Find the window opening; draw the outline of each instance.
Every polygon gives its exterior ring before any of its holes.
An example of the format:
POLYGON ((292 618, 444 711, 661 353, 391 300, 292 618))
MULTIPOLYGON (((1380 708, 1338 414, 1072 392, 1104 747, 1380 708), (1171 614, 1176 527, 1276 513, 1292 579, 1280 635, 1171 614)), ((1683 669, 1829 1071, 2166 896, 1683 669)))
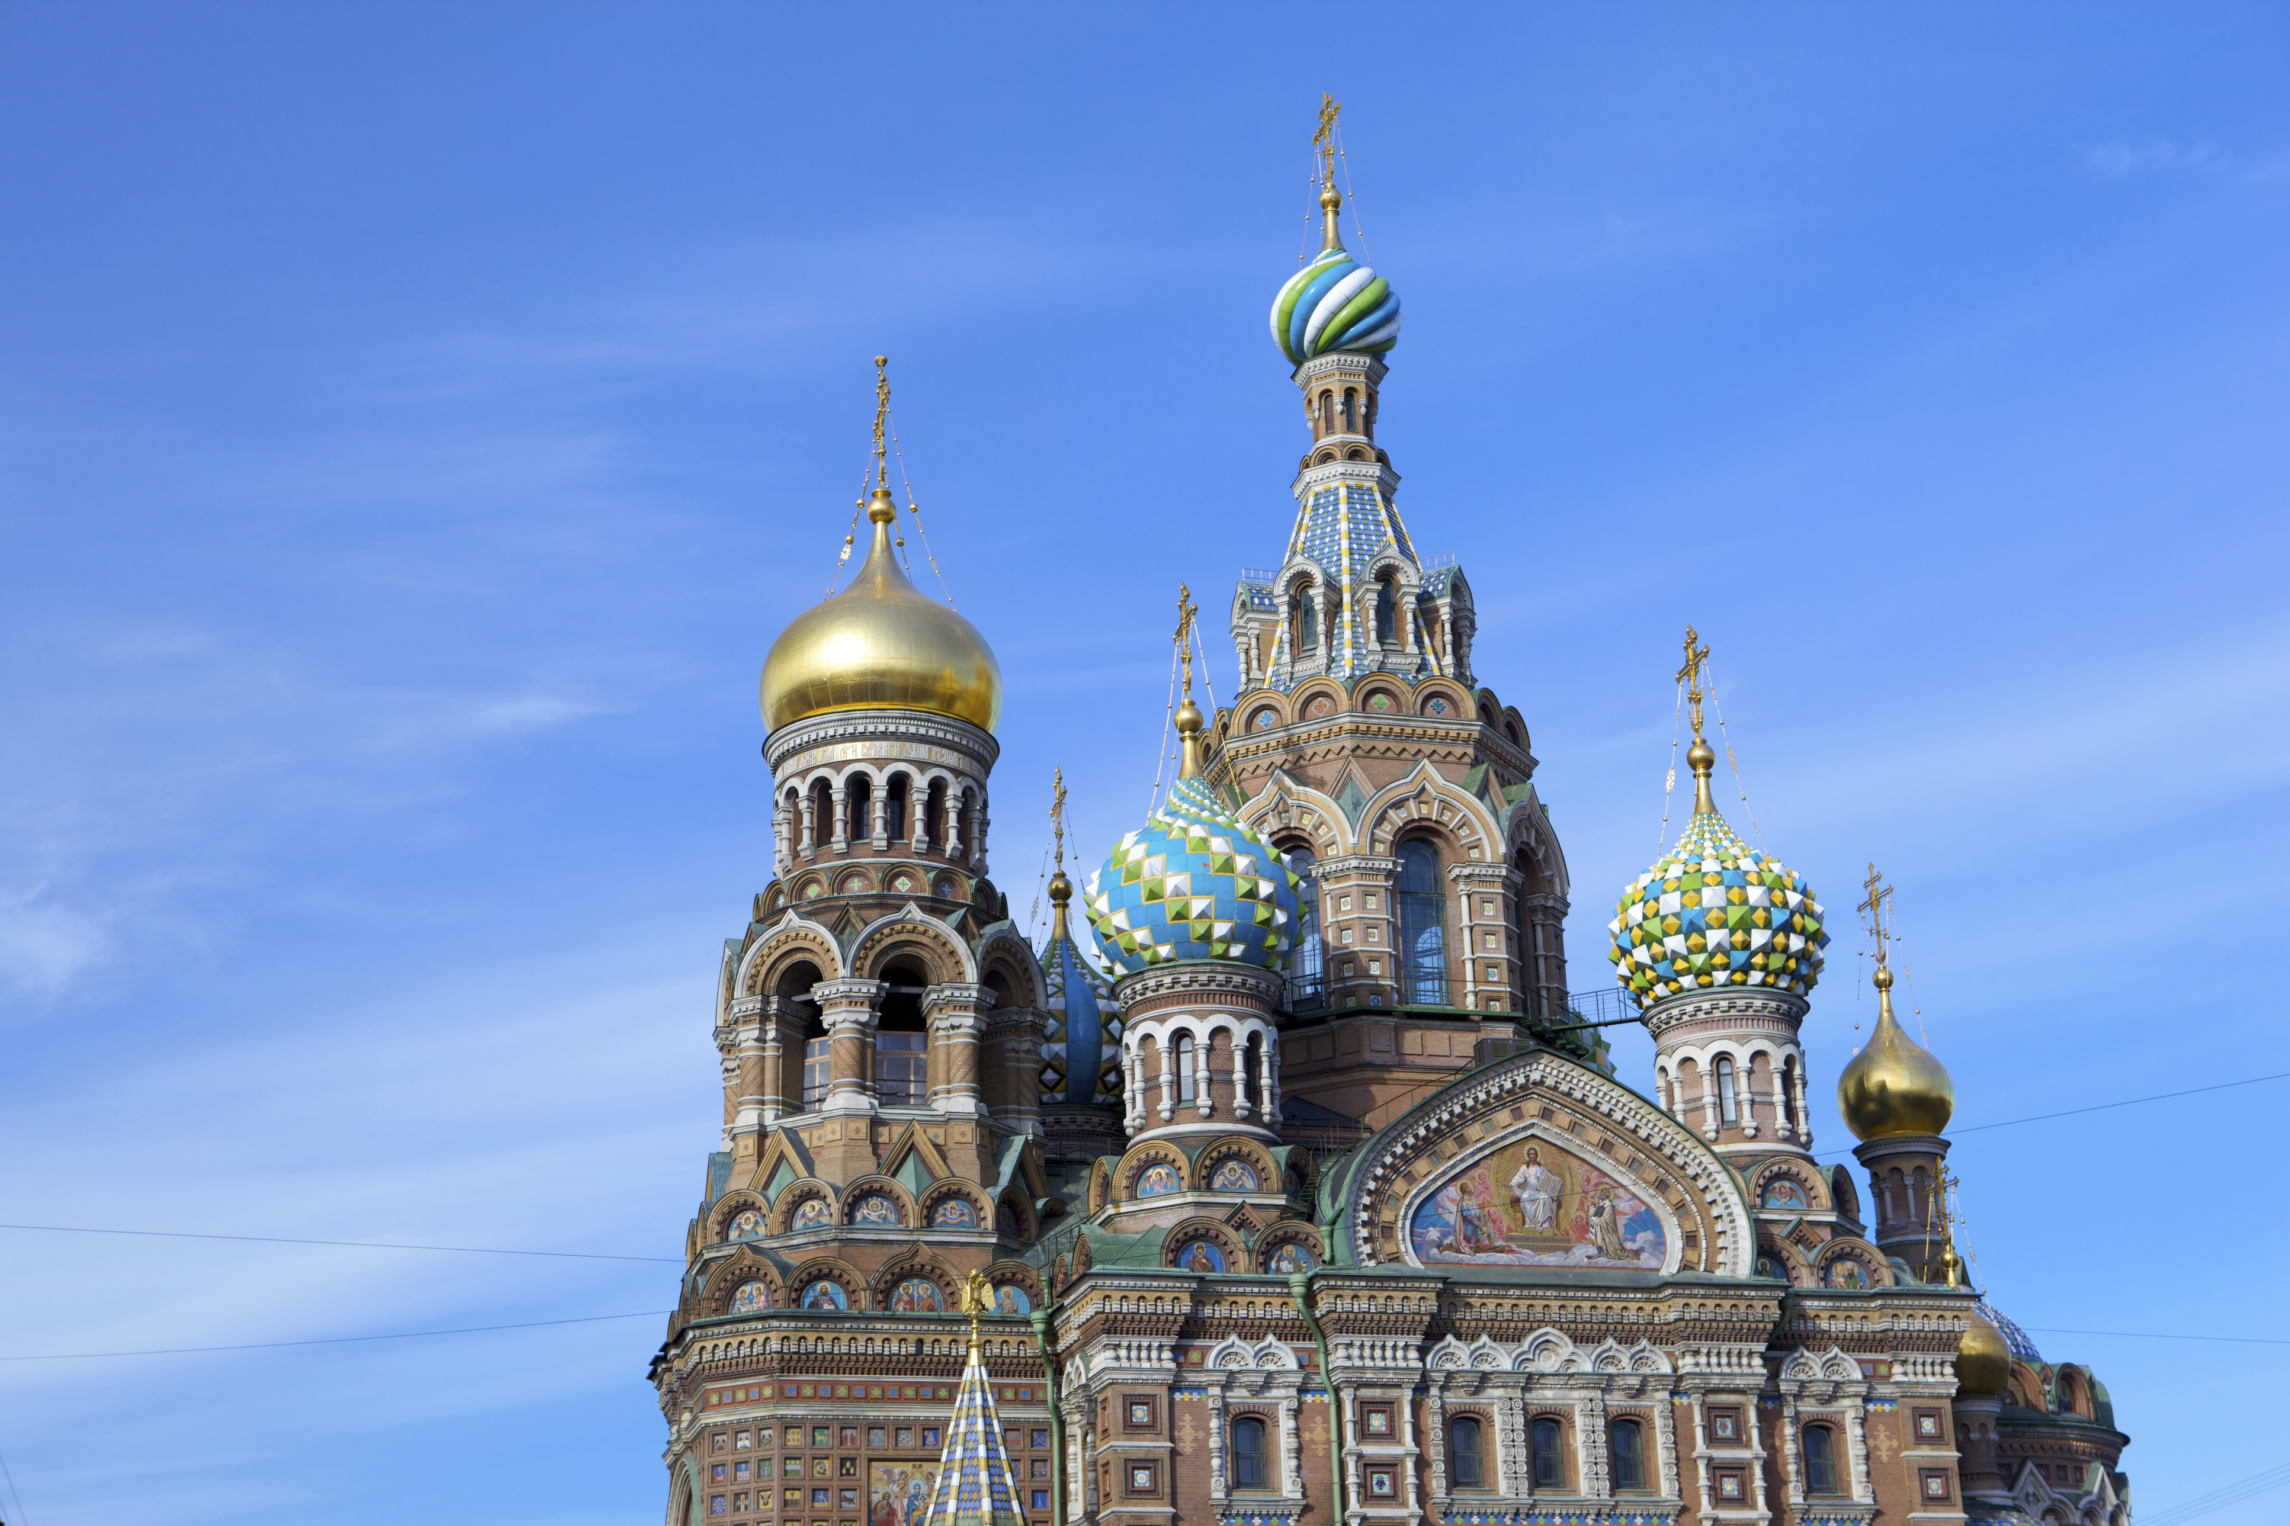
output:
POLYGON ((1544 1418, 1533 1421, 1530 1431, 1530 1450, 1533 1482, 1536 1487, 1559 1487, 1564 1480, 1561 1446, 1561 1427, 1556 1420, 1544 1418))
POLYGON ((1807 1426, 1802 1433, 1802 1451, 1806 1467, 1807 1491, 1814 1494, 1834 1494, 1837 1490, 1833 1433, 1825 1426, 1807 1426))
POLYGON ((1443 923, 1445 900, 1437 851, 1428 843, 1418 840, 1401 844, 1398 851, 1400 866, 1397 889, 1401 968, 1403 979, 1402 1001, 1409 1004, 1444 1005, 1446 1001, 1446 973, 1443 923))
POLYGON ((922 1012, 920 999, 927 987, 922 973, 907 967, 893 967, 882 972, 887 989, 877 1020, 875 1067, 876 1094, 879 1102, 896 1105, 920 1105, 927 1098, 927 1023, 922 1012))
POLYGON ((1195 1040, 1189 1035, 1182 1035, 1176 1040, 1175 1053, 1177 1096, 1179 1103, 1196 1101, 1194 1061, 1195 1051, 1195 1040))
POLYGON ((1290 1010, 1299 1012, 1319 1009, 1325 1005, 1324 958, 1319 911, 1319 891, 1315 875, 1316 856, 1308 849, 1299 849, 1286 854, 1286 868, 1299 877, 1297 940, 1291 955, 1288 986, 1290 1010))
POLYGON ((1737 1106, 1735 1090, 1735 1069, 1732 1059, 1720 1055, 1715 1062, 1714 1070, 1721 1126, 1734 1128, 1738 1123, 1737 1106))
POLYGON ((1380 644, 1389 645, 1394 643, 1395 599, 1392 583, 1388 580, 1379 580, 1376 594, 1375 609, 1376 638, 1380 644))
POLYGON ((1450 1487, 1458 1489, 1471 1489, 1483 1487, 1482 1453, 1481 1449, 1482 1427, 1478 1418, 1465 1416, 1451 1419, 1448 1424, 1448 1468, 1450 1487))
POLYGON ((1231 1483, 1235 1489, 1260 1489, 1266 1487, 1266 1429, 1264 1420, 1254 1417, 1243 1417, 1235 1420, 1231 1427, 1231 1483))
POLYGON ((1613 1424, 1610 1434, 1610 1466, 1612 1485, 1618 1489, 1640 1489, 1646 1487, 1642 1426, 1637 1420, 1621 1419, 1613 1424))

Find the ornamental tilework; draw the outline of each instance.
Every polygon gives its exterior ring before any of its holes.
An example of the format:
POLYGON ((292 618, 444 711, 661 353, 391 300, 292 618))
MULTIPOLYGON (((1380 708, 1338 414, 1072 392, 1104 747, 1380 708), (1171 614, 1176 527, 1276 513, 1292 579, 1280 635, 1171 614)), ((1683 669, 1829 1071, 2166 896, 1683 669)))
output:
POLYGON ((1608 929, 1618 978, 1645 1007, 1666 996, 1719 985, 1763 986, 1803 997, 1815 985, 1830 937, 1824 925, 1825 914, 1802 877, 1744 844, 1716 812, 1706 810, 1695 815, 1674 849, 1626 889, 1608 929))
POLYGON ((991 1383, 977 1346, 971 1348, 948 1426, 937 1479, 920 1526, 1027 1526, 1020 1507, 1016 1472, 1005 1449, 1002 1428, 991 1383))
POLYGON ((1041 954, 1045 981, 1044 1007, 1049 1019, 1040 1077, 1043 1101, 1048 1104, 1120 1106, 1122 1095, 1120 1060, 1121 1024, 1114 1011, 1110 987, 1068 938, 1054 938, 1041 954))
POLYGON ((1123 837, 1087 886, 1087 911, 1100 946, 1125 974, 1176 960, 1223 959, 1284 970, 1293 938, 1298 880, 1271 846, 1232 816, 1213 790, 1200 779, 1179 779, 1154 817, 1142 828, 1123 837))
POLYGON ((1396 344, 1401 328, 1400 301, 1388 282, 1339 247, 1327 249, 1282 285, 1269 316, 1272 334, 1292 366, 1318 355, 1332 352, 1386 353, 1396 344))
MULTIPOLYGON (((1347 479, 1321 484, 1303 495, 1287 554, 1288 561, 1304 558, 1319 567, 1323 587, 1320 606, 1327 628, 1317 633, 1317 650, 1307 655, 1325 659, 1315 669, 1348 680, 1387 669, 1387 653, 1373 631, 1373 596, 1368 569, 1377 556, 1388 550, 1418 569, 1419 559, 1396 508, 1373 481, 1347 479)), ((1281 631, 1272 656, 1272 686, 1284 691, 1295 687, 1290 633, 1281 631)), ((1426 576, 1424 592, 1442 592, 1452 567, 1426 576)), ((1410 668, 1418 672, 1427 667, 1420 638, 1410 668)), ((1398 620, 1421 620, 1412 608, 1403 607, 1394 613, 1398 620)), ((1273 590, 1265 589, 1265 609, 1274 604, 1273 590)))

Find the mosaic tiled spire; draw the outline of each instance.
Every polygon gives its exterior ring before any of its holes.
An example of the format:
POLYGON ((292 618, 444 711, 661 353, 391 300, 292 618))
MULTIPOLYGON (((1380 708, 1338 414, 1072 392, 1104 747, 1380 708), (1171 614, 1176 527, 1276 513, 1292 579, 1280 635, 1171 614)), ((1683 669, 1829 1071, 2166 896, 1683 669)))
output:
POLYGON ((1073 887, 1063 867, 1063 809, 1065 794, 1060 768, 1054 781, 1052 816, 1057 865, 1047 887, 1053 910, 1052 934, 1040 954, 1044 978, 1043 1008, 1049 1020, 1040 1076, 1043 1100, 1047 1105, 1119 1106, 1122 1099, 1120 1025, 1110 987, 1071 936, 1067 910, 1073 887))
POLYGON ((982 1273, 973 1272, 964 1291, 963 1308, 971 1317, 970 1345, 932 1496, 920 1526, 1027 1526, 1019 1504, 1017 1476, 1006 1449, 989 1375, 983 1360, 978 1316, 992 1306, 993 1295, 982 1273))

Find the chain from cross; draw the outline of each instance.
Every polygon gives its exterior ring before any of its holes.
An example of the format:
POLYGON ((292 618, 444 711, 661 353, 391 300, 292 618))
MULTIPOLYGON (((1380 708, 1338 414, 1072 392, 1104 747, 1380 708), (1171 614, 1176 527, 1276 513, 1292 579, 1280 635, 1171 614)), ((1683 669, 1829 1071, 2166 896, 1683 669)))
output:
POLYGON ((1885 944, 1888 934, 1884 920, 1887 903, 1893 895, 1893 887, 1883 884, 1879 873, 1872 863, 1868 867, 1868 876, 1864 883, 1866 898, 1859 903, 1858 910, 1868 915, 1876 947, 1876 957, 1880 967, 1886 963, 1885 944))
POLYGON ((887 486, 886 439, 887 416, 890 399, 890 390, 887 380, 887 356, 877 355, 874 359, 878 369, 877 410, 873 428, 873 448, 878 486, 887 486))
POLYGON ((1053 798, 1050 812, 1055 842, 1055 854, 1058 871, 1062 872, 1063 826, 1063 814, 1067 796, 1067 792, 1062 780, 1062 765, 1054 771, 1053 786, 1053 798))
POLYGON ((1191 686, 1192 643, 1197 607, 1190 598, 1189 585, 1181 583, 1178 610, 1179 617, 1174 639, 1183 671, 1184 695, 1189 702, 1191 686))
POLYGON ((1677 682, 1687 684, 1693 734, 1697 742, 1702 738, 1704 697, 1703 668, 1710 651, 1705 643, 1697 648, 1698 633, 1690 624, 1686 631, 1684 645, 1685 662, 1676 675, 1677 682))
POLYGON ((1318 119, 1318 125, 1312 141, 1319 158, 1323 188, 1332 187, 1335 179, 1336 129, 1342 103, 1335 101, 1330 93, 1324 92, 1318 119))

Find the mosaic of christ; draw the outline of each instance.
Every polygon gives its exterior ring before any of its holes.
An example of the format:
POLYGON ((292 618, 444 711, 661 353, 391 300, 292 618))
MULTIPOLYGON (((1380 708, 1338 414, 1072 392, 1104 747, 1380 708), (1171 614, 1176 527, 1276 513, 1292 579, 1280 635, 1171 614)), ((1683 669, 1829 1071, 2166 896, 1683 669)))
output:
POLYGON ((1528 1137, 1496 1150, 1446 1179, 1413 1212, 1408 1227, 1408 1244, 1418 1264, 1492 1264, 1661 1269, 1666 1259, 1666 1236, 1660 1216, 1624 1182, 1543 1140, 1528 1137))

